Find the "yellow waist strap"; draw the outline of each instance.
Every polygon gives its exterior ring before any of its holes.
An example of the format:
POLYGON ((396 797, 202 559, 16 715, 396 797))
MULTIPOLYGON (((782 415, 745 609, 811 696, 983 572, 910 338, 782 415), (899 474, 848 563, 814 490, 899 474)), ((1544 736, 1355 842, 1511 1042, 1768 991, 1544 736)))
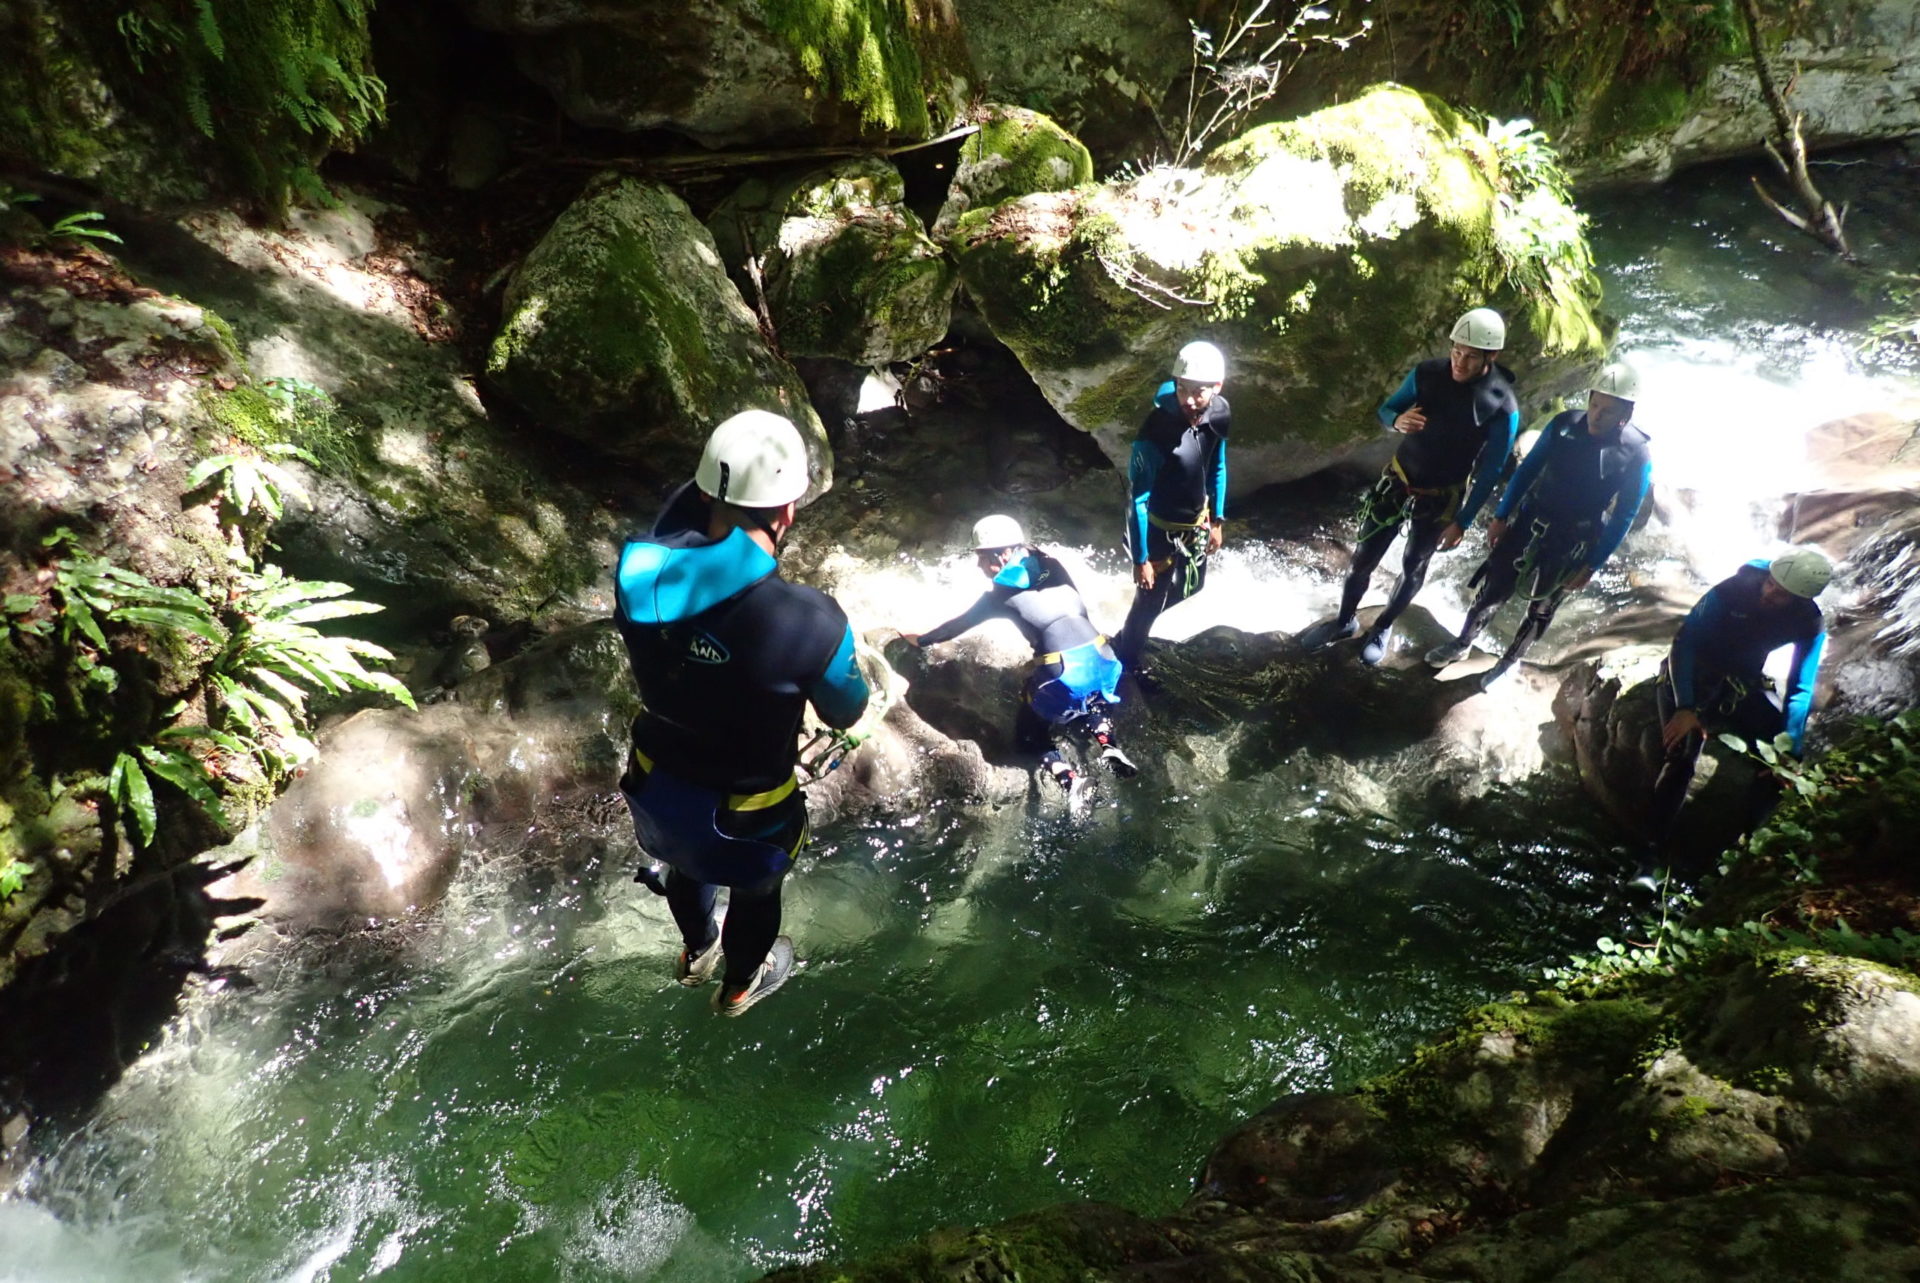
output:
MULTIPOLYGON (((724 809, 731 811, 753 811, 766 809, 780 802, 796 790, 797 778, 790 776, 787 780, 771 789, 753 794, 730 794, 726 796, 724 809)), ((651 773, 655 768, 654 762, 636 747, 632 751, 634 763, 644 773, 651 773)))
POLYGON ((1206 527, 1210 524, 1210 514, 1207 508, 1203 507, 1197 520, 1190 522, 1175 522, 1164 519, 1150 512, 1146 515, 1150 525, 1163 530, 1194 530, 1206 527))
POLYGON ((1409 493, 1420 496, 1438 496, 1464 490, 1464 484, 1438 488, 1424 488, 1412 486, 1397 456, 1390 460, 1389 469, 1406 489, 1409 493))
MULTIPOLYGON (((1036 661, 1036 666, 1043 666, 1061 661, 1067 652, 1062 650, 1041 655, 1036 661)), ((1109 639, 1106 635, 1102 634, 1097 636, 1088 643, 1084 643, 1069 649, 1076 650, 1088 644, 1099 645, 1107 643, 1109 639)))

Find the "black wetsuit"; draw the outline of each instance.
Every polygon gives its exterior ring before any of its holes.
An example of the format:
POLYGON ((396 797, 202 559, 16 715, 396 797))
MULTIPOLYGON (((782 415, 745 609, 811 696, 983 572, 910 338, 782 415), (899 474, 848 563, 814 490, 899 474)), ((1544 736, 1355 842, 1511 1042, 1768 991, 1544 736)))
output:
POLYGON ((1439 358, 1416 365, 1377 413, 1389 430, 1400 413, 1418 404, 1426 418, 1424 429, 1403 435, 1392 463, 1362 501, 1359 534, 1343 591, 1339 620, 1351 622, 1377 568, 1404 522, 1410 526, 1401 577, 1372 630, 1383 635, 1420 589, 1439 539, 1449 524, 1470 525, 1504 466, 1519 418, 1509 370, 1497 365, 1469 383, 1454 382, 1448 358, 1439 358), (1475 479, 1471 492, 1465 489, 1470 475, 1475 479))
POLYGON ((1027 680, 1024 700, 1016 717, 1015 740, 1021 751, 1043 752, 1052 745, 1051 726, 1097 711, 1099 702, 1120 702, 1116 690, 1122 665, 1090 620, 1083 600, 1065 567, 1054 556, 1029 546, 1020 558, 999 571, 988 590, 964 613, 921 635, 922 647, 950 640, 993 618, 1013 621, 1034 651, 1039 662, 1027 680))
POLYGON ((1205 584, 1210 522, 1224 519, 1227 486, 1226 443, 1231 427, 1231 411, 1225 397, 1215 394, 1197 424, 1189 424, 1171 381, 1162 385, 1132 447, 1128 474, 1132 499, 1125 535, 1132 565, 1152 562, 1156 577, 1153 589, 1138 589, 1114 650, 1128 667, 1137 665, 1155 619, 1169 607, 1198 592, 1205 584))
POLYGON ((841 607, 823 592, 779 578, 776 560, 740 529, 718 540, 706 536, 708 505, 690 484, 677 492, 651 531, 626 543, 615 574, 616 622, 629 654, 644 707, 632 725, 633 761, 622 783, 643 849, 673 867, 666 883, 668 899, 689 951, 697 955, 711 943, 716 886, 734 887, 725 930, 726 981, 735 987, 749 983, 779 930, 779 885, 806 833, 806 804, 793 776, 801 721, 809 701, 828 726, 850 727, 864 709, 869 692, 854 660, 854 638, 841 607))
POLYGON ((1510 481, 1494 514, 1510 525, 1473 578, 1479 587, 1458 640, 1469 643, 1513 593, 1523 576, 1531 576, 1528 611, 1502 661, 1513 664, 1543 635, 1566 594, 1565 583, 1582 569, 1598 570, 1623 540, 1640 509, 1650 481, 1648 436, 1629 423, 1604 438, 1589 433, 1585 411, 1566 411, 1551 420, 1510 481))

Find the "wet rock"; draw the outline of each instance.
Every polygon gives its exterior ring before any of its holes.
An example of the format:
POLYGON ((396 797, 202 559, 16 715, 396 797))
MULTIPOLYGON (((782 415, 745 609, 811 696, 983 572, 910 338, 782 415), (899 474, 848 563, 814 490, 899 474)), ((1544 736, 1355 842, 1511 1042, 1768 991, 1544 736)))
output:
POLYGON ((869 367, 912 358, 938 342, 948 329, 955 276, 953 265, 928 237, 918 216, 905 206, 905 182, 893 166, 874 156, 845 161, 775 188, 752 181, 719 206, 706 222, 725 261, 750 298, 761 288, 783 351, 795 356, 838 359, 869 367))
POLYGON ((1222 1201, 1242 1209, 1262 1211, 1289 1221, 1323 1220, 1374 1198, 1394 1180, 1394 1150, 1381 1133, 1381 1119, 1351 1097, 1329 1093, 1306 1093, 1283 1098, 1228 1135, 1215 1149, 1202 1168, 1196 1198, 1222 1201))
POLYGON ((749 6, 706 0, 664 8, 624 8, 566 0, 468 0, 464 7, 478 26, 510 35, 516 60, 526 74, 549 90, 572 119, 586 126, 627 130, 674 129, 710 147, 802 138, 812 143, 933 135, 962 101, 970 71, 947 6, 906 7, 881 4, 749 6))
POLYGON ((751 313, 723 270, 713 239, 676 194, 656 184, 606 174, 565 211, 516 271, 506 293, 503 325, 494 340, 487 367, 490 380, 543 427, 571 436, 616 459, 646 464, 667 476, 690 476, 701 445, 713 425, 739 410, 758 407, 786 415, 798 425, 813 457, 816 494, 831 485, 831 463, 825 435, 797 375, 767 349, 751 313))
POLYGON ((978 131, 963 141, 948 192, 931 232, 937 239, 949 236, 964 213, 1019 196, 1065 190, 1093 180, 1093 165, 1087 149, 1076 138, 1040 113, 1002 104, 990 104, 977 114, 978 131))
MULTIPOLYGON (((1157 168, 1137 178, 1014 200, 964 215, 951 239, 965 284, 988 320, 1067 421, 1093 434, 1116 467, 1123 466, 1137 426, 1179 345, 1198 336, 1212 339, 1228 352, 1227 394, 1235 409, 1235 483, 1247 488, 1307 475, 1376 442, 1380 385, 1352 377, 1354 369, 1401 370, 1443 349, 1445 329, 1466 306, 1491 301, 1510 317, 1509 357, 1529 403, 1556 390, 1555 379, 1598 351, 1603 337, 1592 310, 1598 284, 1582 269, 1550 294, 1524 295, 1509 277, 1499 246, 1520 235, 1495 192, 1520 180, 1503 171, 1496 149, 1445 105, 1398 87, 1379 87, 1344 105, 1255 130, 1214 150, 1199 169, 1157 168), (1175 298, 1207 304, 1207 323, 1196 327, 1191 309, 1165 306, 1175 298)), ((1557 233, 1509 253, 1580 256, 1578 220, 1549 193, 1527 197, 1557 233)))

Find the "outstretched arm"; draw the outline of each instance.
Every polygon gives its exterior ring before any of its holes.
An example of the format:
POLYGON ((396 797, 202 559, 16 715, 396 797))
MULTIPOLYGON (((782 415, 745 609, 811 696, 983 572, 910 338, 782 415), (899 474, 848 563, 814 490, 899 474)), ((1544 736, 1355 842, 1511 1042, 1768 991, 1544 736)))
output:
POLYGON ((923 647, 950 640, 985 622, 996 613, 1006 593, 990 589, 963 613, 918 636, 916 644, 923 647))
POLYGON ((1802 749, 1819 667, 1823 656, 1827 633, 1822 630, 1809 639, 1804 639, 1796 643, 1783 700, 1785 715, 1784 731, 1792 738, 1793 751, 1797 756, 1802 749))

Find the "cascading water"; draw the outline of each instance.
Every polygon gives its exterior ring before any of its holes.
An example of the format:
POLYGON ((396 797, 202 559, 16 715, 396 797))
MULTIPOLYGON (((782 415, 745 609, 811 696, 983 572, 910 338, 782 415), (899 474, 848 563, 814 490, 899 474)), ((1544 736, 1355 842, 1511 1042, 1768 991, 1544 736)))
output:
MULTIPOLYGON (((1350 1084, 1389 1065, 1462 1008, 1518 984, 1626 918, 1612 831, 1558 774, 1462 796, 1428 787, 1417 726, 1377 744, 1307 744, 1262 732, 1277 695, 1250 673, 1175 663, 1170 679, 1206 687, 1208 716, 1153 723, 1141 780, 1106 787, 1089 817, 1072 822, 1047 803, 931 807, 890 827, 835 826, 790 884, 786 925, 808 963, 784 992, 740 1021, 716 1020, 669 976, 676 940, 662 903, 628 882, 618 821, 581 814, 535 835, 487 836, 443 905, 425 921, 362 938, 269 947, 253 961, 254 986, 202 993, 88 1119, 40 1127, 38 1156, 0 1215, 0 1280, 66 1280, 745 1279, 781 1262, 889 1245, 940 1224, 990 1220, 1063 1198, 1107 1198, 1150 1213, 1176 1205, 1214 1137, 1283 1092, 1350 1084)), ((1625 347, 1642 368, 1661 485, 1694 497, 1638 536, 1555 633, 1565 643, 1590 635, 1655 581, 1700 587, 1765 547, 1805 429, 1837 414, 1913 400, 1910 379, 1862 372, 1849 354, 1866 314, 1838 297, 1829 266, 1750 210, 1741 176, 1721 173, 1662 191, 1596 200, 1598 244, 1625 347)), ((1295 631, 1332 607, 1336 572, 1299 544, 1251 541, 1228 548, 1204 597, 1165 618, 1170 638, 1213 624, 1295 631)), ((978 590, 963 561, 888 569, 900 626, 924 627, 978 590)), ((1470 555, 1451 557, 1424 598, 1445 625, 1462 605, 1470 555)), ((1100 553, 1096 615, 1115 620, 1126 599, 1117 561, 1100 553)), ((1898 226, 1893 208, 1856 212, 1856 227, 1898 226)), ((1338 534, 1334 501, 1304 522, 1338 534)))

